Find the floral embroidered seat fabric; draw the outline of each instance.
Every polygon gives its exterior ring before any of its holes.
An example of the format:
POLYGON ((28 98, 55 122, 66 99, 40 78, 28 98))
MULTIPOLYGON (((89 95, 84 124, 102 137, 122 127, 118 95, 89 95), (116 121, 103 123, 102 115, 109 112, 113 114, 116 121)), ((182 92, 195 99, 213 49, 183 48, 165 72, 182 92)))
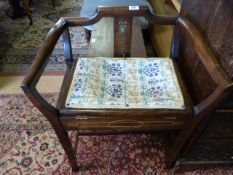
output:
POLYGON ((156 108, 169 109, 184 109, 184 102, 183 97, 175 72, 172 60, 168 58, 109 58, 99 57, 97 58, 79 58, 75 70, 73 78, 66 101, 65 107, 70 108, 93 108, 91 109, 104 108, 123 109, 132 108, 141 108, 152 109, 156 108))

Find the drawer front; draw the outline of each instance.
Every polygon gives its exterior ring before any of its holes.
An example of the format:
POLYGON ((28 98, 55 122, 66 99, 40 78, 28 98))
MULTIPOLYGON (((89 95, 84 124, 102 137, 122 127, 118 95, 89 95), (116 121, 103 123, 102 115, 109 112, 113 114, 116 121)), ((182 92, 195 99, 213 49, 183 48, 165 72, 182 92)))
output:
POLYGON ((102 130, 123 131, 148 131, 158 129, 163 129, 167 128, 174 129, 179 129, 183 127, 184 125, 184 121, 180 120, 172 120, 158 119, 154 120, 153 118, 149 120, 131 119, 126 119, 118 118, 120 119, 114 118, 101 118, 95 117, 97 118, 81 117, 76 117, 78 118, 63 119, 61 120, 62 124, 65 128, 77 130, 77 129, 82 130, 93 130, 93 131, 98 130, 102 130))

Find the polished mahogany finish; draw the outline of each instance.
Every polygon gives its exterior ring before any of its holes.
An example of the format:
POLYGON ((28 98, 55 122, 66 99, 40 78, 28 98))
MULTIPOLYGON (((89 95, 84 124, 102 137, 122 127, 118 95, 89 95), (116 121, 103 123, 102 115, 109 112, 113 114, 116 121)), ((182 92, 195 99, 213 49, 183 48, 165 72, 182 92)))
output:
POLYGON ((114 20, 114 56, 117 57, 122 57, 122 56, 126 57, 130 57, 131 44, 132 30, 132 21, 133 21, 132 17, 115 17, 114 20))
MULTIPOLYGON (((174 54, 177 57, 179 69, 185 81, 193 100, 194 104, 199 103, 204 98, 212 99, 214 94, 218 94, 223 84, 221 76, 224 76, 227 81, 224 83, 228 83, 232 84, 233 76, 233 22, 233 1, 223 0, 214 1, 210 0, 187 0, 183 2, 180 15, 198 28, 199 32, 205 39, 205 45, 197 44, 198 39, 198 35, 193 35, 193 39, 189 39, 182 28, 176 31, 176 37, 175 41, 179 44, 179 48, 174 49, 174 54), (204 49, 203 48, 209 52, 212 50, 208 57, 214 61, 212 64, 206 59, 206 55, 201 55, 200 49, 204 49), (207 64, 212 67, 208 72, 212 71, 212 76, 210 76, 205 68, 207 64), (197 52, 193 50, 193 46, 198 47, 199 51, 197 52), (205 62, 201 62, 196 58, 201 58, 202 56, 205 62)), ((196 169, 202 167, 213 167, 233 164, 233 139, 232 135, 233 123, 233 92, 231 86, 233 85, 226 85, 225 93, 219 96, 222 102, 220 104, 216 104, 214 110, 210 110, 208 116, 203 116, 203 119, 197 127, 182 152, 180 156, 180 161, 176 161, 180 171, 196 169)), ((190 132, 190 127, 186 129, 190 132)), ((209 102, 206 100, 205 104, 209 102)))
POLYGON ((219 63, 218 59, 213 50, 199 29, 191 22, 183 16, 178 17, 171 17, 159 16, 151 13, 148 8, 143 6, 136 10, 131 10, 127 7, 103 7, 98 9, 97 15, 90 19, 86 18, 61 18, 49 32, 32 66, 31 70, 27 75, 24 80, 21 87, 33 104, 47 117, 54 129, 70 161, 73 171, 78 171, 75 155, 67 134, 67 130, 78 130, 80 135, 83 133, 79 130, 87 130, 89 134, 99 134, 129 132, 144 132, 158 130, 170 130, 179 129, 180 131, 169 151, 168 158, 168 166, 172 166, 177 157, 184 149, 186 145, 190 143, 190 139, 196 133, 196 129, 209 118, 209 114, 230 94, 233 88, 232 81, 219 63), (113 17, 117 19, 143 16, 151 23, 155 24, 170 25, 175 25, 175 35, 171 54, 174 59, 175 68, 179 83, 184 97, 185 105, 185 109, 181 110, 167 109, 107 109, 74 109, 66 108, 64 105, 72 78, 76 62, 72 57, 72 49, 69 34, 69 27, 82 26, 93 24, 97 22, 103 17, 113 17), (40 95, 36 89, 36 85, 59 38, 63 33, 65 57, 66 57, 67 69, 59 98, 57 107, 54 107, 50 104, 40 95), (192 44, 187 49, 185 45, 188 41, 192 44), (200 66, 197 70, 196 65, 200 66), (204 85, 203 82, 209 83, 204 85), (189 55, 189 52, 194 54, 189 55))

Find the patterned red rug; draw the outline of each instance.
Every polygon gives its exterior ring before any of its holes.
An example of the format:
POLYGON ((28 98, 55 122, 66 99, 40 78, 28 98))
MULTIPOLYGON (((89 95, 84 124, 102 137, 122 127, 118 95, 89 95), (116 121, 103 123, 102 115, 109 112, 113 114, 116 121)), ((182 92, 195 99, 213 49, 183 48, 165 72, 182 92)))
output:
MULTIPOLYGON (((68 175, 72 174, 70 165, 60 144, 53 130, 48 122, 43 116, 27 99, 23 94, 14 94, 12 95, 0 95, 0 174, 9 175, 20 175, 43 174, 68 175)), ((161 174, 165 175, 174 174, 173 170, 166 170, 164 162, 166 146, 165 136, 161 133, 156 134, 118 135, 94 136, 80 136, 77 148, 78 163, 81 168, 78 174, 88 174, 93 175, 97 174, 106 175, 122 174, 123 175, 140 175, 144 174, 149 175, 161 174)), ((197 170, 193 172, 189 172, 183 173, 188 175, 195 174, 233 174, 233 170, 227 169, 211 169, 207 170, 197 170)), ((49 100, 53 105, 56 101, 56 94, 45 94, 44 97, 49 100)), ((75 132, 70 132, 70 137, 74 138, 75 132)))

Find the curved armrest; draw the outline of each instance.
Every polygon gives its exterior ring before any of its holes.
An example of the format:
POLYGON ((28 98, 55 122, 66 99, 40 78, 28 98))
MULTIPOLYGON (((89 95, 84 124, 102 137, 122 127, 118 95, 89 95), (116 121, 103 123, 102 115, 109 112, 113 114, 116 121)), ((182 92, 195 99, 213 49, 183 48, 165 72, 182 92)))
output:
POLYGON ((199 30, 191 23, 185 19, 179 18, 178 18, 177 22, 179 26, 185 30, 187 32, 188 36, 191 40, 193 42, 194 48, 197 54, 209 73, 213 80, 218 84, 224 87, 231 81, 226 74, 224 70, 221 66, 217 58, 212 49, 203 36, 199 30))
MULTIPOLYGON (((38 53, 32 65, 31 69, 27 75, 25 77, 22 83, 21 82, 21 87, 22 89, 34 105, 38 107, 43 114, 48 114, 48 113, 52 114, 56 114, 58 113, 58 109, 53 106, 46 101, 37 90, 36 86, 43 72, 51 54, 59 38, 65 29, 68 28, 67 21, 68 23, 68 19, 62 17, 48 33, 43 43, 41 48, 38 53)), ((89 21, 86 19, 81 18, 76 22, 82 24, 84 20, 85 21, 89 21)))
POLYGON ((93 16, 93 18, 83 18, 82 23, 80 23, 80 18, 69 18, 69 20, 67 22, 69 27, 76 26, 82 26, 89 25, 93 24, 97 22, 103 17, 120 17, 118 16, 127 17, 145 17, 148 21, 148 22, 153 24, 170 25, 175 25, 178 18, 177 16, 173 16, 159 15, 152 13, 147 6, 140 6, 138 10, 130 10, 128 6, 126 7, 99 7, 97 11, 96 15, 93 16))
MULTIPOLYGON (((173 25, 176 23, 177 17, 163 16, 159 16, 152 13, 147 6, 140 6, 138 10, 130 10, 129 7, 100 7, 96 14, 93 18, 61 18, 55 25, 48 33, 42 46, 37 55, 29 73, 27 74, 22 83, 21 88, 33 103, 39 108, 42 113, 50 113, 54 114, 58 112, 58 109, 54 107, 45 100, 37 90, 36 86, 44 70, 50 56, 59 38, 65 30, 69 27, 90 25, 95 23, 99 21, 103 17, 112 17, 123 16, 132 17, 143 16, 151 23, 161 24, 168 25, 173 25)), ((66 44, 70 42, 70 38, 66 36, 65 38, 66 42, 64 48, 72 50, 70 44, 66 44)), ((63 34, 67 36, 67 31, 63 34)), ((69 56, 71 55, 71 50, 69 56)))
POLYGON ((119 16, 136 17, 136 16, 141 17, 139 16, 145 17, 148 21, 148 22, 153 24, 170 25, 175 25, 178 18, 177 16, 173 16, 159 15, 152 13, 148 7, 149 6, 140 6, 138 10, 130 10, 129 7, 101 7, 98 9, 98 13, 100 13, 100 15, 104 17, 119 16))
POLYGON ((216 105, 216 102, 220 102, 230 89, 232 89, 233 84, 231 80, 226 74, 224 70, 219 63, 217 58, 212 49, 205 39, 204 38, 200 31, 191 23, 185 19, 179 18, 178 18, 177 22, 178 26, 185 30, 185 31, 193 44, 196 53, 203 64, 205 68, 208 72, 210 76, 215 82, 217 86, 215 90, 205 99, 194 107, 194 110, 196 114, 197 114, 204 110, 205 109, 209 109, 209 107, 213 107, 213 105, 216 105))
POLYGON ((56 24, 49 32, 44 41, 42 46, 37 55, 33 64, 32 65, 31 69, 24 79, 21 85, 21 87, 24 92, 35 106, 45 115, 49 113, 57 115, 58 110, 46 101, 37 90, 36 86, 42 74, 50 56, 54 48, 56 43, 59 38, 65 27, 65 21, 63 20, 59 20, 56 24))
POLYGON ((152 13, 147 6, 140 6, 139 10, 131 10, 130 11, 128 7, 100 7, 98 10, 97 14, 92 18, 61 18, 50 31, 49 31, 41 48, 35 59, 35 61, 32 66, 31 68, 31 72, 26 76, 22 84, 28 87, 30 86, 30 87, 36 84, 44 69, 49 57, 51 54, 59 38, 65 29, 69 27, 90 25, 95 23, 99 21, 102 17, 128 16, 144 16, 149 22, 153 23, 169 25, 175 24, 177 20, 177 17, 163 16, 159 16, 152 13))

